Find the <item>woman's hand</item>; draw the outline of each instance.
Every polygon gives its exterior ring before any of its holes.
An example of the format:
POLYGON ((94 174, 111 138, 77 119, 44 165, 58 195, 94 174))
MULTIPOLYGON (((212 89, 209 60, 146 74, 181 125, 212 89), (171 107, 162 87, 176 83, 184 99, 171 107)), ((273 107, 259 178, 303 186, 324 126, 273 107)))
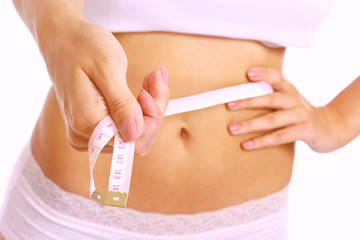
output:
POLYGON ((301 140, 308 144, 313 151, 322 152, 327 152, 335 150, 343 144, 339 140, 337 133, 341 133, 341 119, 329 106, 321 107, 316 107, 310 104, 297 90, 290 82, 286 80, 280 71, 276 69, 267 67, 258 67, 250 69, 247 73, 247 76, 250 81, 264 81, 271 85, 274 90, 273 94, 226 103, 228 110, 233 111, 245 109, 254 109, 258 108, 271 109, 272 111, 266 114, 237 122, 230 123, 229 128, 230 134, 236 135, 260 131, 270 131, 270 133, 244 141, 240 145, 247 150, 275 146, 283 144, 295 142, 297 140, 301 140))
MULTIPOLYGON (((87 23, 77 18, 72 18, 59 22, 55 29, 47 36, 47 40, 40 39, 38 42, 54 86, 58 102, 63 116, 67 131, 68 141, 71 147, 78 151, 86 151, 90 135, 96 126, 104 117, 110 113, 118 128, 123 139, 128 142, 137 140, 135 154, 142 155, 146 154, 161 127, 168 100, 167 72, 164 67, 150 72, 144 77, 143 88, 136 99, 128 88, 126 80, 127 60, 124 50, 114 36, 104 28, 87 23)), ((110 150, 112 146, 108 145, 105 150, 110 150)))

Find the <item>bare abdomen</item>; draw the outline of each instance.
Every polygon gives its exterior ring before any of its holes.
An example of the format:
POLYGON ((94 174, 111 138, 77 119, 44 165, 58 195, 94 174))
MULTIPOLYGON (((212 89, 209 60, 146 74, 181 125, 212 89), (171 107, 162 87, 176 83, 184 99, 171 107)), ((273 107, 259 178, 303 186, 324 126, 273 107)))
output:
MULTIPOLYGON (((228 112, 223 104, 214 107, 167 117, 160 133, 146 157, 135 157, 127 207, 145 211, 167 213, 192 213, 213 210, 241 203, 248 200, 261 197, 281 189, 290 181, 294 156, 293 144, 253 151, 245 151, 240 148, 241 141, 259 133, 240 136, 230 136, 226 128, 230 122, 248 118, 265 112, 268 110, 246 110, 234 112, 228 112)), ((170 98, 172 99, 247 82, 245 75, 249 68, 255 66, 270 66, 281 69, 285 49, 270 49, 257 42, 224 38, 154 32, 152 33, 123 33, 115 35, 125 50, 128 60, 127 82, 135 96, 139 92, 143 78, 147 72, 165 65, 169 75, 170 98)), ((46 175, 66 190, 88 197, 89 175, 87 153, 79 153, 70 149, 66 142, 65 130, 52 89, 33 135, 33 140, 39 148, 33 150, 35 156, 46 175)), ((111 156, 104 154, 98 161, 95 171, 95 179, 98 188, 105 193, 111 156)))

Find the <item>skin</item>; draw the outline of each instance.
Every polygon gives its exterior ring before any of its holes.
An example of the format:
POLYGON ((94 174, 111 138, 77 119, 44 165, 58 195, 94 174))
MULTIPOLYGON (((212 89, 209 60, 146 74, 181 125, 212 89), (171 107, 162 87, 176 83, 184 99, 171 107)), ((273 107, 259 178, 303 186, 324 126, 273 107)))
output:
MULTIPOLYGON (((33 154, 45 175, 65 190, 88 198, 89 179, 87 143, 92 131, 100 120, 110 113, 120 130, 121 135, 129 141, 136 141, 136 148, 130 193, 127 206, 138 210, 171 214, 178 213, 194 213, 213 210, 242 203, 281 190, 289 183, 292 171, 295 140, 302 140, 317 152, 332 151, 344 145, 360 133, 360 123, 355 120, 360 118, 359 96, 360 84, 359 78, 326 106, 316 107, 307 102, 296 89, 281 73, 285 48, 269 48, 255 41, 163 32, 137 33, 110 33, 104 28, 87 23, 81 19, 81 5, 74 2, 34 0, 30 1, 14 0, 15 6, 37 42, 44 58, 53 84, 33 133, 31 141, 33 154), (248 99, 193 112, 168 117, 164 119, 163 115, 169 98, 177 98, 224 87, 260 80, 270 83, 276 92, 267 96, 248 99), (121 129, 122 121, 129 117, 134 120, 134 128, 127 132, 121 129)), ((102 153, 95 168, 95 179, 98 189, 105 193, 111 156, 102 153)), ((109 144, 106 151, 112 150, 109 144)))
MULTIPOLYGON (((260 151, 247 153, 239 146, 240 141, 255 135, 250 134, 239 137, 230 136, 226 128, 230 122, 265 113, 265 109, 231 112, 227 111, 224 104, 211 108, 167 117, 163 120, 163 124, 150 149, 145 156, 139 154, 134 158, 131 186, 127 207, 143 211, 167 213, 193 213, 213 210, 241 203, 248 200, 265 196, 286 186, 290 180, 293 161, 293 143, 260 151)), ((160 72, 157 70, 143 80, 143 74, 157 65, 166 65, 169 73, 170 98, 177 98, 205 91, 248 82, 245 74, 249 66, 265 62, 274 67, 281 68, 284 50, 267 48, 258 42, 156 32, 157 33, 115 34, 116 39, 121 43, 128 60, 127 81, 129 89, 136 95, 142 87, 146 88, 146 82, 156 81, 150 86, 167 87, 160 78, 160 72), (217 66, 218 70, 208 71, 210 65, 217 66), (222 52, 221 59, 214 57, 218 55, 220 48, 222 52), (256 57, 249 58, 252 52, 257 52, 256 57)), ((44 173, 64 190, 88 197, 89 175, 87 153, 75 151, 69 147, 67 129, 55 84, 48 95, 44 108, 32 136, 32 151, 44 173)), ((106 192, 111 154, 104 154, 98 159, 95 169, 95 180, 97 188, 102 192, 106 192)), ((153 98, 156 98, 156 88, 151 87, 147 88, 153 98)), ((85 97, 90 91, 84 91, 80 88, 74 94, 74 98, 78 97, 79 92, 83 92, 85 97)), ((80 125, 85 125, 88 121, 84 120, 80 125)))
POLYGON ((250 109, 263 108, 272 109, 271 113, 266 114, 238 122, 231 123, 229 126, 229 132, 234 135, 237 135, 266 130, 271 133, 243 141, 241 145, 244 149, 251 150, 279 145, 300 140, 308 144, 311 149, 317 152, 331 152, 345 145, 359 135, 360 131, 360 125, 358 119, 360 119, 360 97, 358 93, 360 92, 360 76, 355 80, 328 104, 324 106, 317 107, 308 102, 286 78, 277 69, 258 67, 250 69, 247 73, 248 78, 252 81, 264 81, 270 84, 275 91, 271 94, 265 96, 227 103, 227 108, 231 111, 250 109))

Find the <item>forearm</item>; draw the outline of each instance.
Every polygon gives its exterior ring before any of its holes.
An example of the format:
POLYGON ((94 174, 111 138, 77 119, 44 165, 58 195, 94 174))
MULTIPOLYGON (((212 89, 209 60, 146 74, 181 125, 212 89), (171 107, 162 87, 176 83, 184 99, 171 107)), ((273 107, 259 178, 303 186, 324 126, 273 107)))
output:
POLYGON ((59 26, 65 26, 74 19, 81 20, 82 10, 82 0, 36 0, 13 0, 14 5, 22 19, 38 44, 41 51, 42 51, 42 45, 53 38, 58 34, 59 26))
POLYGON ((336 126, 333 126, 333 129, 337 129, 336 136, 343 142, 342 146, 343 145, 349 142, 360 134, 360 76, 355 80, 346 88, 333 99, 326 107, 330 109, 334 116, 336 126))

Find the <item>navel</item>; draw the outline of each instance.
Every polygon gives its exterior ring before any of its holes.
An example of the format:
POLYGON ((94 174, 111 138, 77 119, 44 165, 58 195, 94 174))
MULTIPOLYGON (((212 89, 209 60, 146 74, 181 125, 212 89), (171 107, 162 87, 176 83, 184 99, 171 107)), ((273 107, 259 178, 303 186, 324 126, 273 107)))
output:
POLYGON ((180 138, 184 140, 188 140, 189 136, 189 133, 187 129, 183 127, 181 128, 180 129, 179 135, 180 133, 180 138))

